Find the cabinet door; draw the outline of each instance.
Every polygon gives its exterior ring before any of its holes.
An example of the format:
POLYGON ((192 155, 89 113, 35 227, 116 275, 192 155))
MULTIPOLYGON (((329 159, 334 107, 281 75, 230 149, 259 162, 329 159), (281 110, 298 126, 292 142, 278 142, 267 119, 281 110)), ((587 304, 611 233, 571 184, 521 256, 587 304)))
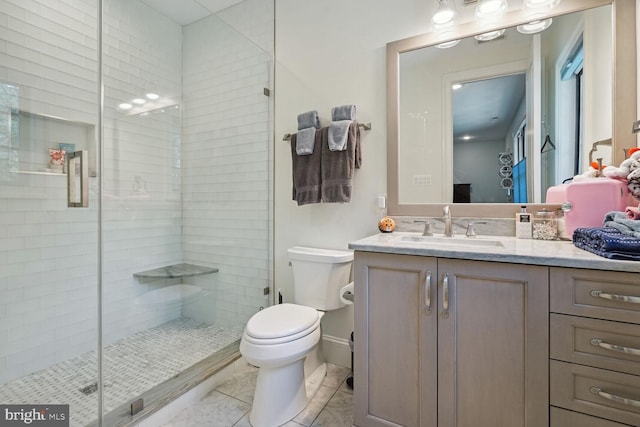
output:
POLYGON ((438 407, 439 427, 548 427, 548 269, 544 267, 473 261, 439 259, 438 309, 438 407))
POLYGON ((355 281, 354 388, 354 421, 356 426, 364 427, 385 426, 412 426, 435 427, 437 414, 437 369, 436 272, 436 259, 426 257, 356 252, 354 267, 355 281), (432 278, 431 292, 427 295, 428 281, 430 273, 432 278), (432 310, 427 310, 428 296, 431 300, 432 310))

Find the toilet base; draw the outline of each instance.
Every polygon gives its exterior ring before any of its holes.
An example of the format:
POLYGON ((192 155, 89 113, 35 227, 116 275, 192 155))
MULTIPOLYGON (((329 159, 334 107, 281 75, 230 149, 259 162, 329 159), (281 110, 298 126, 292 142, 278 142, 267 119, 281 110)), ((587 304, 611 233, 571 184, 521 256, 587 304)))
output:
POLYGON ((304 372, 304 364, 304 358, 279 368, 267 369, 259 369, 258 374, 252 408, 249 419, 252 427, 277 427, 289 421, 302 411, 318 391, 326 374, 326 363, 319 364, 312 374, 305 379, 304 372))

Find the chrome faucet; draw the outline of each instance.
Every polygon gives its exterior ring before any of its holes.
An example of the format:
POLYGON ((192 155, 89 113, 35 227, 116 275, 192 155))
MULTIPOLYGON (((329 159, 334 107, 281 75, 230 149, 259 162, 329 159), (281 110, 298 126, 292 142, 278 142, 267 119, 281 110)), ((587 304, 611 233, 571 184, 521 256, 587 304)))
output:
POLYGON ((444 235, 447 237, 453 237, 452 219, 451 216, 450 208, 447 204, 443 209, 443 218, 445 227, 444 231, 444 235))

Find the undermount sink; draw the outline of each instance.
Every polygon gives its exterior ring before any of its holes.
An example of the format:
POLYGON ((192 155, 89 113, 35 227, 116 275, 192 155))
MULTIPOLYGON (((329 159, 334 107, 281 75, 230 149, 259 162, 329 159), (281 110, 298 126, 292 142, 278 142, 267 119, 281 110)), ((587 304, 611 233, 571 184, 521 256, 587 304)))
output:
POLYGON ((445 248, 450 246, 463 247, 497 247, 501 248, 505 246, 501 241, 482 237, 474 237, 470 238, 465 236, 456 236, 452 237, 436 236, 408 235, 402 235, 397 238, 396 242, 420 244, 421 246, 445 248))

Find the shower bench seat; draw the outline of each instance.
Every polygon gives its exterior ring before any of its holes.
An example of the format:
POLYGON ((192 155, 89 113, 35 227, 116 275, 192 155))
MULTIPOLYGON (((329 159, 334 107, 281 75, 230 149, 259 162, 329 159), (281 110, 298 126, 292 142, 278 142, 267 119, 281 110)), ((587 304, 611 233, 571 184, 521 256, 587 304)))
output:
POLYGON ((148 278, 153 279, 190 277, 210 274, 219 272, 219 268, 201 266, 193 264, 182 263, 176 264, 144 271, 135 273, 132 275, 137 278, 148 278))

